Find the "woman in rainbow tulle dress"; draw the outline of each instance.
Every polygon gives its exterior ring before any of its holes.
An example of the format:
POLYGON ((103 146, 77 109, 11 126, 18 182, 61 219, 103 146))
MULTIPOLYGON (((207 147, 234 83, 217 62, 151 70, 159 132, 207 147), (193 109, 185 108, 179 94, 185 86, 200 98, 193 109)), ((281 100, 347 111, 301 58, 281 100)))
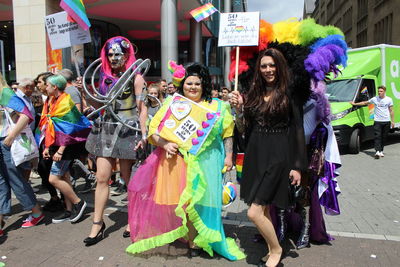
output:
MULTIPOLYGON (((213 112, 206 115, 210 123, 202 122, 194 135, 198 140, 205 140, 195 155, 185 148, 160 136, 160 132, 163 127, 173 127, 174 122, 169 119, 174 114, 172 107, 176 97, 169 97, 151 121, 149 128, 149 142, 158 147, 145 161, 132 178, 128 188, 128 219, 131 231, 131 239, 133 243, 126 249, 128 253, 138 253, 171 243, 178 239, 187 239, 189 246, 189 256, 193 257, 199 255, 202 249, 212 256, 214 251, 230 260, 237 260, 242 259, 246 256, 240 251, 234 240, 225 237, 221 216, 222 196, 222 175, 221 171, 225 166, 229 171, 232 167, 232 139, 234 124, 229 105, 220 100, 211 98, 211 82, 208 69, 199 63, 191 63, 185 68, 170 61, 170 69, 173 73, 173 79, 178 89, 178 93, 192 101, 190 105, 199 105, 213 112)), ((194 147, 199 141, 192 141, 194 147)))

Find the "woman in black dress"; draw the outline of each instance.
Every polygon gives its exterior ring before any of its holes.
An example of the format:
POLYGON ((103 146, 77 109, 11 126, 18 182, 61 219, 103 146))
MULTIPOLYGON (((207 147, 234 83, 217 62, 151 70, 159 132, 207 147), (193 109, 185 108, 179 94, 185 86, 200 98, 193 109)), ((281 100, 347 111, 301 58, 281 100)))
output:
POLYGON ((275 266, 279 264, 282 253, 282 249, 278 241, 270 216, 270 205, 273 204, 279 208, 287 208, 289 203, 289 183, 300 185, 301 171, 306 168, 306 157, 301 104, 296 103, 296 99, 291 96, 290 87, 291 80, 289 70, 285 59, 281 52, 272 48, 261 52, 257 60, 253 84, 244 100, 238 92, 232 92, 231 104, 236 108, 237 116, 236 124, 239 130, 245 133, 246 145, 245 157, 243 167, 243 174, 240 191, 241 197, 249 206, 248 217, 255 224, 262 235, 267 242, 269 251, 268 255, 260 260, 260 265, 275 266))

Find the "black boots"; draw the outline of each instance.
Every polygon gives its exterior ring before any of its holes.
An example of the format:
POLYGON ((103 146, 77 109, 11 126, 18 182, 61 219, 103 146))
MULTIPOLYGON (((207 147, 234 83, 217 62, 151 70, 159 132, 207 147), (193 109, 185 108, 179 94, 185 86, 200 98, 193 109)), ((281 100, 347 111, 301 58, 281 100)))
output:
POLYGON ((300 235, 296 243, 296 247, 297 249, 301 249, 306 247, 310 247, 310 233, 309 235, 310 230, 309 215, 309 211, 310 207, 305 207, 301 210, 301 214, 300 214, 303 221, 303 227, 301 231, 300 235))
POLYGON ((277 235, 279 243, 281 244, 284 242, 286 234, 287 226, 285 215, 285 210, 283 209, 277 209, 277 225, 278 223, 277 231, 277 235))

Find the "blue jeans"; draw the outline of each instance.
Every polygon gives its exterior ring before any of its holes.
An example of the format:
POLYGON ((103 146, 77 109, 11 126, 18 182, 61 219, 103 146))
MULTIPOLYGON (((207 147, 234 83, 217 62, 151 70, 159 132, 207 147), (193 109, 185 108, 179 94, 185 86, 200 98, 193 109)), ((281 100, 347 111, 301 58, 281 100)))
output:
POLYGON ((50 172, 50 174, 57 176, 62 176, 69 171, 69 167, 71 162, 71 160, 62 160, 58 161, 53 161, 50 172))
POLYGON ((35 206, 37 202, 36 197, 31 186, 29 184, 23 177, 21 172, 15 165, 11 157, 10 148, 3 144, 4 137, 0 137, 0 214, 7 214, 11 212, 11 189, 12 189, 16 197, 25 210, 31 210, 35 206))

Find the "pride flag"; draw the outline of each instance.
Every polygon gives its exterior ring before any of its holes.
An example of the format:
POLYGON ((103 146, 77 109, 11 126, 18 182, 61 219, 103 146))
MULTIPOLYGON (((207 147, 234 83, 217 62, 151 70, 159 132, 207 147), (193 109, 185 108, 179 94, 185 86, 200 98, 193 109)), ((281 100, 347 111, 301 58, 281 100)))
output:
POLYGON ((190 11, 190 13, 197 22, 199 22, 203 20, 211 15, 217 11, 219 11, 211 4, 213 3, 208 3, 204 5, 190 11))
POLYGON ((361 94, 367 94, 368 92, 367 87, 364 87, 361 91, 360 90, 361 94))
POLYGON ((49 100, 47 100, 44 106, 39 124, 40 131, 36 131, 36 140, 40 144, 41 139, 45 138, 45 146, 48 147, 54 145, 58 146, 65 145, 65 146, 86 141, 91 129, 91 125, 88 119, 81 114, 76 107, 69 94, 63 93, 54 101, 50 103, 51 107, 49 110, 49 100), (40 134, 40 137, 37 135, 40 134))
POLYGON ((236 158, 236 163, 237 181, 240 183, 242 176, 243 163, 244 157, 244 153, 237 153, 236 158))
POLYGON ((31 123, 34 119, 33 116, 26 105, 22 99, 18 97, 12 89, 5 87, 0 92, 0 104, 1 106, 10 108, 16 111, 24 114, 28 116, 31 123))
POLYGON ((69 16, 85 30, 88 30, 91 25, 87 16, 84 4, 83 5, 83 0, 62 0, 60 3, 60 7, 66 11, 69 16))

